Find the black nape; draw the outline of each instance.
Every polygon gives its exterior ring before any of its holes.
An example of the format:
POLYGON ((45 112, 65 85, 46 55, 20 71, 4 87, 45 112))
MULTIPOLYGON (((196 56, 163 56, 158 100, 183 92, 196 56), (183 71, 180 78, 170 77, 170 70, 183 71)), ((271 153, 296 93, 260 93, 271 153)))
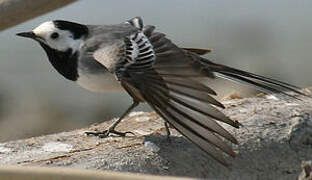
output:
POLYGON ((53 21, 54 25, 59 29, 63 30, 67 30, 73 33, 73 38, 75 39, 79 39, 79 38, 88 34, 88 28, 84 25, 72 22, 61 20, 57 20, 53 21))

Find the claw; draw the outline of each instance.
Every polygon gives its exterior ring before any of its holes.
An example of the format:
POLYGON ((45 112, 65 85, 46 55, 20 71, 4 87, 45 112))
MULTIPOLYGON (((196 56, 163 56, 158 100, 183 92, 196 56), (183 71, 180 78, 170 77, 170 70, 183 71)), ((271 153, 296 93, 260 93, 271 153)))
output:
POLYGON ((84 133, 88 136, 92 135, 97 136, 101 133, 103 132, 86 132, 84 133))
POLYGON ((89 135, 98 136, 100 138, 105 138, 109 136, 109 134, 113 134, 117 135, 121 137, 125 137, 128 134, 136 135, 133 132, 129 131, 124 132, 120 132, 115 130, 109 130, 109 129, 104 131, 98 132, 85 132, 88 137, 89 135))
POLYGON ((123 119, 132 111, 132 109, 139 105, 139 102, 135 100, 133 100, 133 102, 131 106, 129 107, 128 108, 119 119, 109 126, 107 130, 100 132, 86 132, 85 131, 86 135, 91 135, 98 136, 100 138, 105 138, 109 136, 109 134, 115 134, 119 136, 124 137, 127 135, 125 134, 131 134, 135 136, 135 134, 134 133, 129 131, 125 132, 121 132, 113 130, 116 128, 116 127, 121 121, 123 119))

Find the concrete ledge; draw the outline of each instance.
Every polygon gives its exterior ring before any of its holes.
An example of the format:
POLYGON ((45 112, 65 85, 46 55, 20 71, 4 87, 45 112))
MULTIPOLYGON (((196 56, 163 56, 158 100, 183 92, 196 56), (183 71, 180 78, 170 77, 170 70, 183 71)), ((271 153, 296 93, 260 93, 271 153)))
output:
POLYGON ((0 144, 0 166, 10 165, 52 167, 68 167, 78 169, 107 170, 122 172, 129 172, 160 175, 184 176, 200 178, 223 179, 296 179, 301 171, 301 160, 311 160, 312 148, 312 100, 287 102, 283 100, 277 100, 264 96, 255 98, 235 99, 224 102, 227 108, 223 111, 233 119, 242 123, 244 127, 237 129, 223 125, 238 138, 240 145, 233 147, 239 155, 234 159, 227 157, 232 166, 228 169, 219 164, 173 130, 172 131, 171 143, 166 140, 165 131, 162 120, 154 113, 137 112, 132 114, 119 125, 118 130, 135 132, 136 136, 120 137, 110 137, 103 140, 96 137, 88 137, 84 135, 84 131, 103 130, 112 122, 106 122, 83 129, 27 139, 7 142, 0 144))
POLYGON ((32 167, 20 167, 13 166, 9 167, 0 167, 0 179, 3 180, 61 180, 104 180, 102 179, 111 180, 168 180, 192 180, 191 178, 171 177, 165 176, 161 176, 141 175, 130 173, 124 173, 108 172, 89 170, 81 170, 66 168, 54 168, 32 167))

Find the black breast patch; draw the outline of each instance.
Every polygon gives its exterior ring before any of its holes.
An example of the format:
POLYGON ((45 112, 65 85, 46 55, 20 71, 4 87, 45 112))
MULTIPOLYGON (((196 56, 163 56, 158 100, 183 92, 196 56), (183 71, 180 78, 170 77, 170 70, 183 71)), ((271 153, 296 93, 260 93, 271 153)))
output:
POLYGON ((72 54, 72 49, 68 49, 67 51, 63 52, 53 49, 43 43, 40 43, 41 47, 42 46, 46 53, 50 62, 55 69, 62 75, 67 79, 74 81, 76 81, 78 78, 78 72, 77 68, 78 64, 78 52, 72 54))

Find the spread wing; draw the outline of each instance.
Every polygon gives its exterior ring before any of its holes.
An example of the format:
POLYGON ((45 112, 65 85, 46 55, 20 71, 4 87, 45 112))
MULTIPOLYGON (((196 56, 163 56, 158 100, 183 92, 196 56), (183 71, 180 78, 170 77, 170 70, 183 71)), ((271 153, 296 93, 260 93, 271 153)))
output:
MULTIPOLYGON (((221 136, 233 143, 237 144, 236 139, 220 125, 215 121, 220 121, 238 128, 238 123, 231 120, 218 110, 215 106, 225 107, 211 96, 216 94, 213 90, 201 83, 187 78, 190 76, 208 76, 213 77, 212 73, 201 71, 196 67, 199 65, 193 54, 186 50, 180 49, 175 45, 161 33, 153 32, 154 26, 137 26, 140 31, 125 39, 126 51, 126 57, 116 67, 117 76, 127 91, 136 99, 139 97, 145 101, 165 120, 191 141, 218 161, 225 165, 227 165, 221 152, 216 150, 217 147, 229 155, 234 157, 235 155, 230 146, 222 140, 221 136)), ((129 22, 134 25, 141 25, 144 23, 136 23, 132 21, 142 21, 139 19, 134 19, 129 22)), ((198 51, 194 50, 198 53, 203 54, 207 53, 207 50, 198 51)))
MULTIPOLYGON (((178 47, 165 37, 164 33, 154 32, 155 26, 143 26, 141 18, 135 18, 127 22, 137 29, 117 43, 119 48, 117 53, 113 53, 115 60, 113 64, 115 74, 123 86, 134 99, 138 101, 145 101, 167 122, 200 148, 212 156, 216 160, 224 165, 228 165, 225 160, 223 155, 218 149, 233 157, 236 156, 232 149, 224 140, 237 144, 237 140, 217 122, 226 123, 238 129, 239 123, 230 119, 215 107, 225 108, 222 104, 212 97, 217 93, 203 83, 194 80, 194 77, 202 77, 215 78, 214 74, 221 75, 228 78, 251 85, 261 90, 277 93, 282 93, 289 96, 295 97, 284 92, 285 90, 303 95, 296 86, 286 83, 218 64, 212 62, 199 56, 208 53, 210 50, 195 49, 187 48, 183 49, 178 47)), ((98 62, 103 62, 103 56, 94 57, 98 62)))

